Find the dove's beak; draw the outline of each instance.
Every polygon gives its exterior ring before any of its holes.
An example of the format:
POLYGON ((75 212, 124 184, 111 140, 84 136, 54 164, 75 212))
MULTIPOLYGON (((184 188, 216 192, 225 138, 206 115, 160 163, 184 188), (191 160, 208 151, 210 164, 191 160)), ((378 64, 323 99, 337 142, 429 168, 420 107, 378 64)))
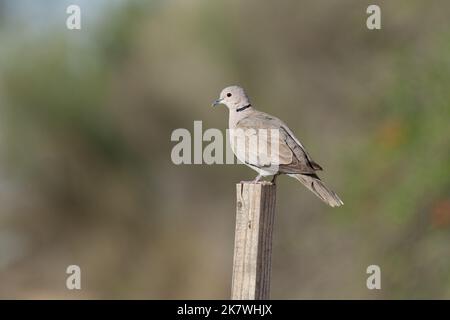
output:
POLYGON ((212 104, 212 107, 214 107, 220 104, 221 104, 223 99, 219 99, 215 100, 212 104))

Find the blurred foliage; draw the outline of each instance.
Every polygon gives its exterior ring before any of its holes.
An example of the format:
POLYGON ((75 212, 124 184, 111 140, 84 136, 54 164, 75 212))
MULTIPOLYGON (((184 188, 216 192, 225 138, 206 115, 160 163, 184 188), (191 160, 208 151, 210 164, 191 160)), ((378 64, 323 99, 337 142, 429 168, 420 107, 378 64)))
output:
MULTIPOLYGON (((343 198, 345 207, 329 209, 292 179, 279 178, 276 228, 274 236, 272 298, 450 298, 450 258, 448 251, 450 220, 450 27, 447 1, 434 6, 424 1, 377 1, 382 7, 383 29, 369 32, 365 26, 367 1, 244 1, 129 1, 113 8, 106 6, 95 27, 84 21, 82 31, 68 31, 59 17, 46 32, 32 34, 34 21, 14 20, 13 1, 0 2, 0 80, 0 298, 227 298, 229 294, 234 233, 234 183, 254 176, 245 166, 176 166, 170 161, 171 132, 178 127, 193 131, 193 120, 203 120, 203 129, 214 127, 223 130, 227 127, 227 111, 208 107, 224 86, 236 83, 246 87, 254 105, 285 120, 325 170, 322 176, 343 198), (82 291, 70 292, 65 289, 65 268, 72 263, 82 266, 82 291), (382 291, 366 290, 366 267, 371 264, 381 265, 382 291)), ((91 9, 92 3, 82 2, 83 15, 91 9)), ((36 13, 36 21, 50 18, 36 13)))

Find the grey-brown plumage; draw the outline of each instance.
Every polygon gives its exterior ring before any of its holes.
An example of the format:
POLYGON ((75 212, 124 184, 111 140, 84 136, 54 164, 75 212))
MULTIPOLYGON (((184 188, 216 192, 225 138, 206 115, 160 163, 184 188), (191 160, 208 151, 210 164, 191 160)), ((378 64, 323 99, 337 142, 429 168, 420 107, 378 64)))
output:
POLYGON ((258 175, 253 182, 258 182, 262 176, 274 175, 273 182, 279 174, 285 174, 298 180, 323 201, 333 207, 343 205, 342 201, 335 192, 330 189, 321 181, 315 172, 322 170, 321 166, 313 161, 303 146, 286 124, 279 119, 266 113, 258 111, 252 107, 248 98, 243 89, 237 86, 226 87, 222 92, 219 99, 213 105, 224 104, 229 108, 229 118, 230 140, 232 149, 238 159, 256 171, 258 175))

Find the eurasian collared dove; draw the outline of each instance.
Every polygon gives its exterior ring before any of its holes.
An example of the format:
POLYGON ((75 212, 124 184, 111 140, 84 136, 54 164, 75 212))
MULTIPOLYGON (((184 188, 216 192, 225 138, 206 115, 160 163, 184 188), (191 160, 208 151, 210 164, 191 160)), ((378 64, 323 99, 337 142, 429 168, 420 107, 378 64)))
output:
POLYGON ((312 160, 303 146, 286 124, 277 118, 253 108, 244 90, 238 86, 231 86, 222 90, 219 98, 212 105, 225 104, 229 110, 230 145, 233 151, 238 159, 256 171, 258 175, 253 182, 257 183, 264 176, 273 175, 273 184, 278 174, 286 174, 298 180, 323 201, 332 207, 344 205, 342 201, 337 194, 326 186, 315 173, 323 168, 312 160))

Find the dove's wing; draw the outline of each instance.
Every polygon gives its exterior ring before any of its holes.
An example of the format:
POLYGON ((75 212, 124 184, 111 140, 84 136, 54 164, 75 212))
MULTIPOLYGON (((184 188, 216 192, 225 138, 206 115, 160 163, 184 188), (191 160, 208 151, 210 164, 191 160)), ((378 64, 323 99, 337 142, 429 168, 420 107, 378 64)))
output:
POLYGON ((291 150, 295 156, 290 164, 284 166, 280 166, 280 170, 285 173, 314 173, 315 171, 322 170, 322 167, 314 161, 311 158, 303 146, 299 141, 293 134, 291 130, 283 123, 283 126, 279 129, 285 132, 286 138, 285 142, 291 150))
POLYGON ((232 148, 239 160, 250 165, 260 168, 280 164, 286 165, 292 163, 293 153, 286 143, 284 143, 285 137, 279 137, 285 133, 278 128, 275 124, 258 116, 249 116, 239 121, 233 131, 231 142, 232 148))
POLYGON ((240 120, 236 125, 236 130, 241 132, 234 134, 235 144, 233 150, 238 158, 243 162, 259 168, 270 166, 278 165, 280 173, 313 173, 321 167, 312 161, 299 141, 294 137, 292 132, 282 121, 277 118, 262 112, 255 112, 240 120), (272 131, 275 130, 276 134, 272 131))

